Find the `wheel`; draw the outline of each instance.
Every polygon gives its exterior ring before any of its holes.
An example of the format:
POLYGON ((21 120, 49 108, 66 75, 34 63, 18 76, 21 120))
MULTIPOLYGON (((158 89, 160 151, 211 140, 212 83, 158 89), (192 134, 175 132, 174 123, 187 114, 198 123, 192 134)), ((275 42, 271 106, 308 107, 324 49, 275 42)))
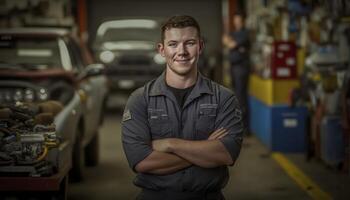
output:
POLYGON ((94 166, 98 165, 99 159, 99 134, 97 130, 94 137, 87 146, 85 150, 85 164, 88 166, 94 166))
POLYGON ((85 165, 85 157, 84 148, 82 142, 82 135, 80 130, 78 128, 78 131, 76 133, 76 138, 75 143, 73 147, 72 164, 72 168, 69 173, 70 181, 74 182, 78 182, 82 180, 83 178, 84 171, 85 165))
POLYGON ((106 107, 108 99, 108 97, 105 97, 103 101, 102 107, 100 113, 99 126, 102 126, 104 124, 105 116, 106 107))

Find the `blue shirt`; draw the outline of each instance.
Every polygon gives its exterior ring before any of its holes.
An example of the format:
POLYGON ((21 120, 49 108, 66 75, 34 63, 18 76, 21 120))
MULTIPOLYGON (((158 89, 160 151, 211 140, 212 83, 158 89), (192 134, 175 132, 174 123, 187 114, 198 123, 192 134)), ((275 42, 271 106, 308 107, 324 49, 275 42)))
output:
POLYGON ((236 47, 232 49, 230 49, 229 55, 229 59, 231 63, 236 64, 234 63, 247 62, 249 59, 249 48, 250 44, 249 39, 249 32, 247 29, 243 28, 241 30, 232 32, 229 34, 236 43, 236 47))

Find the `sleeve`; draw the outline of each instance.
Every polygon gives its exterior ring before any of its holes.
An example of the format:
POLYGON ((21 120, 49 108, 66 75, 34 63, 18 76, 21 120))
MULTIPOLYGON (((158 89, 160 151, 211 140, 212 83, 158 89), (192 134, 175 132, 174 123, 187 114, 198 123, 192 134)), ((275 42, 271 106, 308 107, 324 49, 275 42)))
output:
POLYGON ((147 109, 147 105, 143 93, 143 88, 141 88, 132 93, 127 102, 124 112, 122 121, 121 136, 123 148, 130 167, 135 171, 135 167, 138 163, 144 159, 152 152, 151 143, 150 131, 148 123, 147 109))
POLYGON ((234 39, 237 44, 237 49, 238 47, 247 46, 249 43, 249 32, 245 30, 241 30, 239 33, 233 34, 232 32, 231 37, 234 39))
POLYGON ((233 94, 231 94, 223 100, 219 105, 219 109, 215 123, 216 128, 222 127, 228 130, 228 134, 224 137, 219 140, 224 144, 224 145, 231 156, 233 161, 237 159, 240 152, 243 139, 243 134, 245 130, 243 120, 242 111, 238 102, 237 97, 233 94))

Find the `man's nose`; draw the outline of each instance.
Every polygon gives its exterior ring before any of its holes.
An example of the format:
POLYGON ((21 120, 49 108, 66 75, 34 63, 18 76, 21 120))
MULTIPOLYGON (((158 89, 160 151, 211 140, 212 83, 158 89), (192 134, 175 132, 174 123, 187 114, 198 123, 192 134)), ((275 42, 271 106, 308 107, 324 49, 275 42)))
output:
POLYGON ((188 53, 185 45, 184 44, 180 44, 179 46, 178 44, 178 54, 181 55, 187 55, 188 53))

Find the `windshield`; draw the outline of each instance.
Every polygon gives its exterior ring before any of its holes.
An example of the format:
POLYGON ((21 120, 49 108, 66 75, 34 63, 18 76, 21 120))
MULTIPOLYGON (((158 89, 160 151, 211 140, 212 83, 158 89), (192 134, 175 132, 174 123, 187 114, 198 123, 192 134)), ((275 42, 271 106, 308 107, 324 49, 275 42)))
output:
POLYGON ((103 41, 121 41, 125 40, 140 41, 153 41, 153 42, 157 41, 159 35, 159 31, 155 29, 151 29, 133 28, 125 28, 121 29, 115 28, 111 28, 113 29, 108 29, 102 37, 103 37, 103 41))
POLYGON ((100 46, 102 45, 105 49, 114 50, 123 50, 142 49, 146 50, 151 49, 155 49, 155 45, 160 37, 160 33, 159 26, 158 22, 153 20, 147 19, 125 19, 123 20, 117 20, 107 21, 101 24, 97 31, 97 36, 96 41, 100 46))
POLYGON ((0 68, 17 69, 37 69, 62 68, 58 40, 55 38, 31 37, 18 37, 6 35, 0 35, 0 68))

